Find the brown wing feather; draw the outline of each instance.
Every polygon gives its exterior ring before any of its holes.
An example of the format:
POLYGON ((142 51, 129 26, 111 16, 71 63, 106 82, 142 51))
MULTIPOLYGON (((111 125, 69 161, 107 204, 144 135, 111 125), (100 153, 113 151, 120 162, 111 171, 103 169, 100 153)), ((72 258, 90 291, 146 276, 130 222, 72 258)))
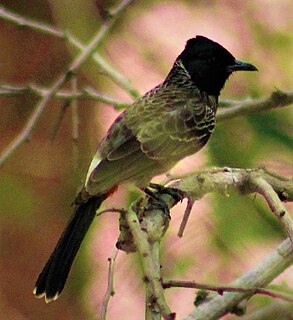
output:
MULTIPOLYGON (((214 127, 214 123, 216 102, 206 96, 201 95, 197 90, 190 91, 182 89, 173 92, 171 85, 166 88, 161 88, 159 92, 160 100, 157 95, 155 97, 149 96, 147 100, 147 108, 149 112, 144 113, 142 109, 139 127, 137 127, 133 116, 134 112, 126 115, 126 121, 132 130, 137 132, 137 138, 140 142, 142 151, 146 153, 148 157, 159 160, 169 161, 169 159, 178 161, 186 156, 196 152, 207 142, 214 127), (166 102, 160 105, 157 100, 166 102), (157 114, 161 116, 153 116, 157 114)), ((138 108, 142 107, 139 104, 138 108)))

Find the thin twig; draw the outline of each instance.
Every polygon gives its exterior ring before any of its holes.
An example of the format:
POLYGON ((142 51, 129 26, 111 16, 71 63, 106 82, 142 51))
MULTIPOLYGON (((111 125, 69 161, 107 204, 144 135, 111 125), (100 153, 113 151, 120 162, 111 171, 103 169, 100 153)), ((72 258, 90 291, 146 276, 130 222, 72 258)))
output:
MULTIPOLYGON (((67 41, 76 48, 81 51, 85 50, 86 46, 84 45, 70 34, 66 32, 51 26, 46 25, 46 24, 29 19, 13 13, 8 10, 4 7, 0 5, 0 18, 11 22, 21 27, 28 27, 32 29, 67 41)), ((111 79, 127 93, 134 98, 138 98, 139 94, 136 89, 131 86, 130 82, 115 69, 98 53, 94 53, 92 57, 97 66, 101 69, 103 74, 107 76, 111 79)), ((126 8, 133 0, 128 0, 126 1, 122 1, 118 4, 117 9, 112 10, 109 16, 111 16, 111 20, 115 19, 117 14, 126 8)))
POLYGON ((0 6, 0 18, 5 19, 3 20, 9 21, 16 24, 21 28, 24 27, 28 27, 32 29, 40 31, 46 34, 52 35, 59 38, 65 38, 65 32, 61 31, 54 27, 46 25, 46 24, 34 21, 34 20, 26 18, 17 14, 13 13, 5 8, 4 6, 0 6))
POLYGON ((117 7, 120 11, 115 8, 116 15, 112 15, 112 19, 107 20, 90 42, 84 49, 73 61, 66 72, 61 74, 53 84, 48 90, 47 94, 40 100, 35 107, 35 109, 26 124, 22 130, 8 146, 2 153, 0 159, 0 166, 2 166, 7 159, 11 156, 16 149, 26 141, 28 140, 40 117, 44 111, 48 104, 48 103, 58 90, 76 73, 78 69, 93 53, 104 38, 106 36, 117 17, 118 13, 122 11, 129 3, 130 5, 131 0, 124 0, 119 3, 117 7))
MULTIPOLYGON (((78 105, 78 101, 79 100, 75 99, 72 101, 71 108, 72 132, 73 152, 73 163, 75 171, 78 168, 79 156, 78 142, 79 138, 79 122, 78 105)), ((77 80, 75 77, 71 82, 71 86, 74 93, 77 91, 77 80)))
POLYGON ((71 101, 65 101, 63 105, 62 104, 61 109, 60 111, 56 122, 53 126, 51 137, 51 142, 53 142, 54 141, 56 137, 60 127, 63 119, 64 119, 65 114, 69 107, 71 103, 71 101))
POLYGON ((99 95, 92 87, 85 87, 83 91, 86 96, 88 97, 115 107, 116 110, 121 110, 126 108, 131 104, 127 103, 120 102, 112 98, 99 95))
POLYGON ((198 283, 194 281, 171 280, 169 281, 164 281, 163 286, 165 289, 175 287, 188 288, 205 290, 217 292, 219 295, 223 295, 225 291, 226 292, 235 292, 255 294, 261 294, 269 296, 273 298, 277 298, 288 302, 293 302, 293 299, 281 294, 268 289, 259 288, 255 287, 247 288, 232 286, 228 286, 214 285, 208 284, 198 283))
POLYGON ((182 237, 186 226, 191 212, 194 204, 194 200, 192 200, 192 198, 187 196, 187 204, 183 217, 182 221, 180 225, 178 233, 178 237, 182 237))
POLYGON ((102 309, 101 314, 101 319, 104 320, 106 319, 108 305, 111 297, 114 296, 115 292, 114 291, 114 271, 115 263, 119 250, 116 248, 114 248, 113 252, 110 258, 108 259, 109 263, 108 276, 108 281, 107 290, 103 299, 102 309))
POLYGON ((217 121, 221 121, 236 117, 237 116, 246 116, 252 114, 283 107, 291 105, 293 102, 293 92, 286 93, 281 91, 274 91, 270 97, 261 99, 249 99, 245 101, 235 103, 235 101, 231 102, 233 104, 226 108, 219 108, 217 115, 217 121))
MULTIPOLYGON (((87 86, 82 90, 78 90, 74 92, 70 90, 61 90, 56 93, 54 97, 61 100, 71 101, 74 100, 90 99, 104 103, 115 107, 115 109, 120 110, 126 108, 130 103, 122 103, 112 98, 100 95, 96 90, 91 87, 87 86)), ((25 86, 21 86, 9 85, 2 84, 0 87, 0 96, 16 96, 26 94, 31 94, 35 95, 39 97, 43 97, 48 94, 48 88, 43 87, 33 84, 25 86)))
MULTIPOLYGON (((288 238, 281 244, 257 266, 239 278, 233 283, 233 287, 249 288, 254 287, 265 287, 275 278, 292 264, 293 260, 293 252, 291 242, 288 238)), ((210 293, 205 301, 197 306, 184 320, 216 320, 227 314, 242 301, 251 297, 255 293, 251 292, 227 292, 222 295, 210 293)))

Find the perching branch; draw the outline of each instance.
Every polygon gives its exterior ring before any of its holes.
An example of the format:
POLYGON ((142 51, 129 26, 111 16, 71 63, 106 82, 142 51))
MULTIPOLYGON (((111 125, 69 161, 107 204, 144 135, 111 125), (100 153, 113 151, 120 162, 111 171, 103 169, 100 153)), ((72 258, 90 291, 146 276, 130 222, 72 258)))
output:
POLYGON ((293 245, 293 223, 292 219, 281 201, 278 195, 270 184, 261 176, 256 175, 251 177, 250 181, 251 183, 252 190, 254 190, 260 194, 264 197, 272 212, 279 220, 283 227, 286 231, 293 245))
POLYGON ((276 215, 293 243, 293 221, 280 199, 284 201, 293 201, 293 180, 291 179, 278 177, 264 169, 216 169, 208 170, 191 175, 173 184, 172 186, 176 187, 190 195, 194 200, 198 200, 206 194, 212 192, 219 192, 226 195, 231 190, 235 190, 242 194, 255 193, 259 193, 264 196, 268 203, 269 207, 273 209, 273 213, 276 215))
POLYGON ((84 49, 72 62, 69 66, 67 71, 63 73, 55 80, 53 84, 48 90, 47 94, 36 104, 35 109, 21 132, 15 138, 2 153, 0 159, 0 166, 12 155, 15 150, 29 138, 39 119, 43 113, 48 104, 51 99, 61 88, 77 71, 84 62, 93 54, 97 47, 101 42, 107 34, 109 30, 112 26, 117 17, 126 7, 126 6, 130 4, 131 0, 122 0, 113 11, 110 19, 109 19, 102 25, 100 29, 89 43, 84 49))
MULTIPOLYGON (((211 192, 217 192, 226 194, 233 190, 244 195, 257 192, 263 195, 272 211, 278 218, 291 239, 285 241, 270 255, 255 268, 237 280, 231 285, 217 288, 206 285, 205 289, 216 290, 219 294, 209 294, 207 299, 196 308, 186 319, 206 320, 213 319, 219 319, 219 317, 231 312, 240 302, 258 293, 285 300, 291 299, 264 288, 276 277, 293 263, 293 246, 292 242, 293 220, 280 201, 293 201, 293 180, 279 176, 264 169, 232 169, 226 168, 206 170, 183 177, 172 184, 171 187, 177 188, 188 194, 194 201, 211 192)), ((130 229, 131 236, 124 235, 123 239, 127 239, 126 243, 133 242, 130 248, 136 248, 141 258, 146 282, 151 284, 153 301, 163 301, 162 305, 158 308, 160 312, 167 309, 162 286, 166 287, 171 282, 157 281, 162 277, 155 267, 160 264, 159 255, 152 252, 150 248, 155 244, 159 244, 168 226, 166 219, 166 213, 162 213, 162 210, 152 204, 153 199, 149 198, 146 205, 140 199, 139 207, 145 209, 136 216, 134 212, 124 214, 130 229)), ((178 202, 173 195, 167 193, 160 196, 170 209, 178 202)), ((153 312, 157 311, 153 305, 153 312)), ((173 181, 171 176, 168 181, 173 181)))

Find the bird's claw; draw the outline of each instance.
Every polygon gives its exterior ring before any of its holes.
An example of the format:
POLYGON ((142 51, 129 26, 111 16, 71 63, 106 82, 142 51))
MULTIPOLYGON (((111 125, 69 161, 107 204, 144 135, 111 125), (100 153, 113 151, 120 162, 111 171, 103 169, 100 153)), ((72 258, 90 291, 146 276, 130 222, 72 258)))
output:
POLYGON ((149 186, 151 188, 156 190, 160 195, 163 194, 167 194, 173 197, 176 205, 179 201, 182 202, 184 198, 188 198, 188 195, 183 191, 177 188, 171 187, 166 187, 159 184, 154 183, 150 183, 149 186))

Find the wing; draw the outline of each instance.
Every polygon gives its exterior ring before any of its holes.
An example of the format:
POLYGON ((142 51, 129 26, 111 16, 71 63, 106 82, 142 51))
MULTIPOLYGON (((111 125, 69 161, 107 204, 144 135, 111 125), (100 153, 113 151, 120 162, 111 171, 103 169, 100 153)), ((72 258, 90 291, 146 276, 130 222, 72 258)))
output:
POLYGON ((133 181, 137 184, 142 186, 154 176, 164 172, 173 167, 175 163, 183 158, 196 152, 206 143, 214 127, 214 111, 213 106, 209 98, 203 96, 197 91, 179 89, 171 86, 166 87, 160 85, 137 101, 125 112, 118 117, 99 146, 96 157, 100 161, 95 161, 91 168, 86 184, 87 190, 92 194, 105 191, 126 180, 133 181))
POLYGON ((109 190, 118 183, 131 177, 134 173, 130 170, 126 170, 126 168, 133 166, 134 163, 141 161, 140 159, 143 154, 140 147, 140 143, 136 138, 134 133, 125 125, 125 115, 128 111, 125 111, 117 118, 108 131, 107 135, 103 139, 99 145, 96 153, 93 158, 88 171, 85 186, 86 190, 92 195, 109 190))
POLYGON ((85 187, 88 193, 91 195, 107 191, 123 181, 132 181, 141 186, 145 186, 154 175, 167 171, 169 169, 155 160, 150 158, 142 151, 140 142, 137 138, 135 132, 129 128, 125 120, 128 111, 126 111, 120 115, 112 125, 104 139, 101 142, 89 168, 86 180, 85 187))
POLYGON ((140 149, 140 146, 135 137, 135 133, 126 125, 125 120, 125 115, 127 114, 127 110, 122 113, 118 117, 111 126, 107 134, 103 139, 100 144, 98 148, 98 152, 102 159, 117 160, 126 156, 140 149))
POLYGON ((169 85, 160 89, 157 93, 148 97, 145 102, 144 107, 138 106, 142 110, 135 112, 131 112, 126 115, 126 121, 128 126, 135 132, 140 143, 142 151, 150 158, 162 161, 169 161, 167 160, 177 161, 198 151, 208 140, 215 125, 215 113, 217 105, 216 99, 202 94, 196 89, 192 90, 184 88, 173 87, 169 85), (139 123, 135 117, 135 113, 140 115, 139 123))

